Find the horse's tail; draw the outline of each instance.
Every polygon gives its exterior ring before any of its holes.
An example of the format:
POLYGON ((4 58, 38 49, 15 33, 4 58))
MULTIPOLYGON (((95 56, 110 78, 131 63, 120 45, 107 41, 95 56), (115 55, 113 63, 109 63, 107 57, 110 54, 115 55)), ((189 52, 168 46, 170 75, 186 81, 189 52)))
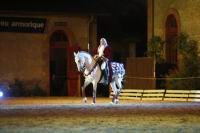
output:
POLYGON ((121 83, 122 85, 122 89, 124 87, 125 81, 125 76, 123 76, 121 83))
POLYGON ((124 87, 125 81, 125 69, 123 63, 122 66, 122 73, 121 71, 122 77, 122 82, 121 80, 122 87, 124 87))

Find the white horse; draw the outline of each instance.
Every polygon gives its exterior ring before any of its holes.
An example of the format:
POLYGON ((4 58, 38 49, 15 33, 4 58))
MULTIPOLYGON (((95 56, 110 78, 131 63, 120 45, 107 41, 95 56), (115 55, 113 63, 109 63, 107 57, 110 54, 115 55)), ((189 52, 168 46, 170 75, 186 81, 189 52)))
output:
MULTIPOLYGON (((87 98, 85 94, 85 89, 91 82, 93 86, 93 103, 91 104, 95 104, 96 102, 97 83, 103 83, 104 78, 103 80, 102 72, 100 67, 89 53, 84 51, 79 51, 81 52, 74 53, 74 56, 77 67, 79 72, 82 72, 85 78, 84 85, 82 86, 82 90, 83 102, 87 103, 87 98)), ((115 104, 119 103, 119 101, 118 97, 123 86, 122 83, 124 78, 125 72, 125 70, 123 64, 114 62, 111 62, 112 70, 109 70, 113 72, 112 77, 112 79, 110 83, 113 93, 113 96, 112 103, 116 103, 115 104)))

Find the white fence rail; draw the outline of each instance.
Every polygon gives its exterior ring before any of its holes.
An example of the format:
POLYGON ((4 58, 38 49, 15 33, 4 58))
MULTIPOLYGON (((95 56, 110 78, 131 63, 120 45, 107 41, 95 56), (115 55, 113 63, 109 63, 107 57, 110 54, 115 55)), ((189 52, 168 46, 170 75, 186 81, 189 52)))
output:
MULTIPOLYGON (((152 90, 134 89, 123 89, 120 94, 119 99, 124 99, 128 100, 128 99, 144 101, 150 101, 148 100, 155 101, 178 101, 195 102, 200 102, 200 90, 174 90, 156 89, 152 90)), ((112 98, 113 92, 110 93, 110 98, 112 98)))

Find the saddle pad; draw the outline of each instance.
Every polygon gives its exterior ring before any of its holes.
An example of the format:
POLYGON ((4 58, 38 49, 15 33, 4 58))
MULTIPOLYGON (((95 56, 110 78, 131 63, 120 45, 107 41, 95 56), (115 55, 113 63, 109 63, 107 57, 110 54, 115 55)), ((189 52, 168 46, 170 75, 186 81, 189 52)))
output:
POLYGON ((114 75, 120 75, 118 76, 123 77, 125 75, 125 71, 124 66, 122 63, 112 62, 111 61, 111 66, 113 74, 114 75))

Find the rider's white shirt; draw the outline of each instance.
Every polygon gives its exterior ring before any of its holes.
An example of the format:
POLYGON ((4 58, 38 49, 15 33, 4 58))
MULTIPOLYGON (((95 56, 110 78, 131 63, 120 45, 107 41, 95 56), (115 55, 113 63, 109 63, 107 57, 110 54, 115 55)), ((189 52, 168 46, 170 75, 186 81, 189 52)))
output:
POLYGON ((104 45, 100 45, 98 48, 98 56, 100 57, 104 55, 104 51, 105 47, 104 45))
MULTIPOLYGON (((105 45, 100 45, 98 48, 98 56, 100 57, 104 55, 105 45)), ((104 70, 106 66, 106 63, 104 61, 101 66, 101 70, 104 70)))

